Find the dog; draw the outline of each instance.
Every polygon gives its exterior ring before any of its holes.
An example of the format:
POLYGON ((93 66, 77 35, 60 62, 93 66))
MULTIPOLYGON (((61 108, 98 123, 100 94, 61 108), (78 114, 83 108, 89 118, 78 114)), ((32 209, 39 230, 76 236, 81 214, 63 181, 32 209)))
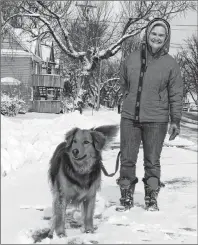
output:
POLYGON ((89 233, 94 233, 93 218, 97 191, 100 190, 101 180, 102 157, 101 155, 102 151, 113 139, 116 135, 118 130, 118 125, 107 125, 95 128, 87 129, 74 128, 65 134, 65 141, 58 145, 50 161, 49 174, 49 179, 51 184, 53 200, 52 207, 53 212, 51 229, 48 234, 48 238, 53 238, 54 231, 56 232, 57 236, 62 237, 66 236, 65 228, 66 212, 67 205, 73 205, 77 206, 81 205, 84 228, 84 232, 89 233))

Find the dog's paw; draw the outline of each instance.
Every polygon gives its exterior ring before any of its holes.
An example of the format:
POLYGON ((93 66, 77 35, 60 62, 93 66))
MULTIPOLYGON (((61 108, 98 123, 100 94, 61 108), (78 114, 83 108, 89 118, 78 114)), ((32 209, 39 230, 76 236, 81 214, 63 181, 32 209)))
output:
POLYGON ((86 228, 85 233, 94 233, 94 229, 87 229, 86 228))
POLYGON ((64 233, 60 233, 56 235, 60 238, 66 237, 66 234, 64 233))
POLYGON ((47 238, 50 231, 50 229, 48 228, 43 228, 45 229, 41 229, 35 230, 32 234, 32 238, 34 242, 35 243, 40 242, 44 239, 47 238))
POLYGON ((88 241, 92 244, 98 244, 100 242, 93 240, 88 241))
POLYGON ((83 233, 94 233, 96 229, 97 231, 98 227, 96 226, 92 227, 88 227, 83 230, 83 233))
POLYGON ((56 234, 59 238, 66 237, 66 233, 65 229, 61 226, 62 227, 59 227, 55 229, 56 233, 56 234))
POLYGON ((50 233, 46 236, 50 239, 53 239, 53 234, 50 233))
POLYGON ((93 233, 94 232, 94 228, 88 227, 90 228, 87 227, 85 227, 81 229, 82 233, 93 233))

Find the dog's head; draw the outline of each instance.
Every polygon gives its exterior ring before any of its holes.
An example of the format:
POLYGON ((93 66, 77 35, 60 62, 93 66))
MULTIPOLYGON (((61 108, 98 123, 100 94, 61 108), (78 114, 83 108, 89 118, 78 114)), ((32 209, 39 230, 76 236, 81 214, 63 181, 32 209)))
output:
POLYGON ((101 151, 104 146, 105 142, 105 137, 102 133, 90 130, 83 130, 78 128, 74 128, 66 134, 66 147, 69 154, 71 160, 76 163, 78 164, 82 164, 86 162, 88 160, 96 160, 97 156, 99 156, 99 152, 101 151))
POLYGON ((88 130, 84 129, 74 128, 68 132, 67 133, 65 138, 67 151, 69 155, 71 160, 75 162, 75 163, 82 164, 89 160, 89 163, 91 160, 95 161, 100 155, 100 153, 106 144, 107 143, 112 140, 112 137, 116 135, 118 127, 116 126, 103 126, 94 129, 90 129, 88 130))

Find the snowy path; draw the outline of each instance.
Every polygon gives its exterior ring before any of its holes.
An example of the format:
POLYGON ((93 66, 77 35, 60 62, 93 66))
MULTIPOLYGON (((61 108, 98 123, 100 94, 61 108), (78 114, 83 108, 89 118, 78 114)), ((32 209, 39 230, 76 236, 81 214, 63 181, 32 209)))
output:
MULTIPOLYGON (((162 160, 163 170, 163 175, 162 180, 166 183, 166 187, 162 189, 159 198, 160 212, 156 213, 152 213, 148 212, 143 209, 144 201, 143 185, 140 178, 143 177, 142 156, 142 151, 140 154, 137 172, 140 180, 136 187, 135 200, 135 206, 130 212, 122 213, 116 212, 113 203, 118 203, 119 195, 119 191, 115 181, 118 176, 111 178, 103 177, 103 184, 102 189, 98 196, 95 215, 101 219, 95 219, 95 223, 98 224, 98 229, 95 234, 82 234, 80 229, 67 229, 68 241, 75 241, 77 243, 93 241, 100 243, 170 243, 196 243, 197 238, 196 234, 197 226, 197 208, 196 204, 197 196, 196 192, 197 186, 197 178, 196 174, 197 166, 193 159, 193 154, 191 161, 186 157, 185 150, 179 149, 165 149, 162 160), (179 154, 183 162, 175 163, 171 156, 173 154, 179 154), (180 169, 176 172, 176 164, 180 165, 180 169)), ((36 209, 36 206, 48 208, 51 204, 51 197, 46 177, 47 165, 36 164, 24 166, 21 170, 11 174, 2 180, 2 243, 32 243, 27 232, 31 229, 35 230, 48 227, 48 221, 43 220, 43 212, 36 209), (28 209, 19 209, 25 206, 33 207, 28 209)), ((118 151, 110 150, 104 153, 104 163, 110 173, 114 168, 114 160, 118 151)), ((61 243, 61 239, 54 238, 51 243, 61 243)), ((43 242, 50 243, 49 239, 45 239, 43 242)))
MULTIPOLYGON (((157 244, 179 244, 183 243, 190 244, 197 244, 197 152, 188 151, 184 149, 172 147, 164 147, 161 160, 162 170, 162 180, 167 186, 161 190, 159 197, 159 203, 160 211, 153 213, 144 210, 144 188, 141 180, 143 176, 143 154, 142 149, 140 149, 137 167, 137 175, 139 179, 134 196, 135 202, 135 207, 129 211, 122 213, 115 212, 115 204, 117 204, 119 199, 119 189, 116 183, 117 173, 114 177, 110 178, 103 176, 102 186, 101 190, 98 194, 97 198, 94 222, 98 227, 94 234, 83 234, 80 229, 68 228, 67 233, 68 237, 60 239, 55 236, 53 240, 45 239, 41 243, 64 244, 68 243, 76 244, 107 243, 112 244, 131 243, 140 244, 144 243, 157 244)), ((51 208, 51 194, 49 188, 47 177, 48 162, 53 150, 56 145, 62 138, 63 128, 70 128, 72 124, 79 124, 79 126, 88 127, 91 125, 98 125, 118 122, 117 113, 114 117, 112 112, 108 113, 108 118, 106 113, 95 115, 94 120, 91 116, 83 117, 75 114, 75 116, 66 118, 66 127, 64 117, 56 117, 50 121, 43 119, 37 119, 31 124, 33 129, 28 131, 26 123, 30 124, 29 120, 23 120, 22 126, 17 125, 18 128, 23 129, 23 142, 18 142, 19 146, 18 151, 26 142, 31 135, 33 140, 34 152, 43 151, 39 156, 39 160, 35 157, 38 161, 30 162, 28 157, 25 158, 26 162, 21 168, 16 171, 11 171, 6 177, 2 178, 2 184, 1 191, 2 195, 1 212, 2 216, 1 225, 1 243, 6 244, 34 243, 30 233, 39 229, 49 227, 49 221, 43 219, 44 211, 37 210, 40 208, 51 208), (48 132, 52 131, 57 132, 52 135, 48 132), (44 141, 48 138, 49 144, 44 141), (35 136, 40 132, 36 139, 35 136)), ((114 172, 115 160, 119 149, 109 149, 103 152, 103 160, 108 172, 114 172)), ((79 216, 77 210, 74 218, 78 220, 79 216)), ((9 135, 13 136, 10 128, 9 135)), ((7 143, 8 151, 9 153, 9 144, 7 143)))

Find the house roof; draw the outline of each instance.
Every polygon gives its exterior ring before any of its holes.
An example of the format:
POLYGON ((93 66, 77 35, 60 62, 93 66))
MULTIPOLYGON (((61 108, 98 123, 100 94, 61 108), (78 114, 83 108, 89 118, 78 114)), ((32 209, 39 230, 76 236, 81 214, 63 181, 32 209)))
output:
POLYGON ((9 56, 14 57, 12 56, 19 57, 31 57, 33 61, 34 60, 38 62, 43 62, 43 60, 39 57, 35 55, 30 52, 28 52, 23 50, 11 49, 1 49, 1 54, 2 58, 4 56, 9 56))
POLYGON ((23 33, 25 32, 21 29, 19 28, 14 28, 8 23, 7 22, 5 27, 23 49, 25 51, 24 52, 17 50, 10 49, 13 51, 6 50, 1 49, 1 55, 5 56, 6 55, 13 54, 19 57, 21 57, 28 56, 28 52, 30 57, 31 56, 33 60, 35 60, 38 62, 49 62, 57 64, 59 64, 60 59, 55 59, 54 50, 54 45, 52 41, 52 47, 41 45, 40 39, 36 40, 32 40, 31 36, 27 33, 23 33))
MULTIPOLYGON (((43 61, 48 62, 49 62, 51 50, 52 48, 49 46, 45 46, 41 44, 40 40, 30 40, 32 39, 29 34, 23 32, 23 30, 19 28, 15 29, 15 31, 18 37, 19 36, 21 37, 22 41, 31 51, 32 52, 36 55, 37 55, 43 59, 43 61)), ((57 58, 56 60, 54 55, 55 62, 55 63, 59 63, 59 61, 57 58)), ((54 50, 54 47, 53 48, 54 50)))
POLYGON ((13 55, 20 57, 28 56, 32 58, 34 60, 38 62, 43 62, 43 59, 36 54, 34 54, 30 48, 25 43, 21 37, 20 39, 18 34, 17 36, 17 30, 12 27, 9 23, 6 23, 5 28, 17 43, 21 46, 23 50, 13 49, 1 49, 1 54, 2 56, 13 55))

